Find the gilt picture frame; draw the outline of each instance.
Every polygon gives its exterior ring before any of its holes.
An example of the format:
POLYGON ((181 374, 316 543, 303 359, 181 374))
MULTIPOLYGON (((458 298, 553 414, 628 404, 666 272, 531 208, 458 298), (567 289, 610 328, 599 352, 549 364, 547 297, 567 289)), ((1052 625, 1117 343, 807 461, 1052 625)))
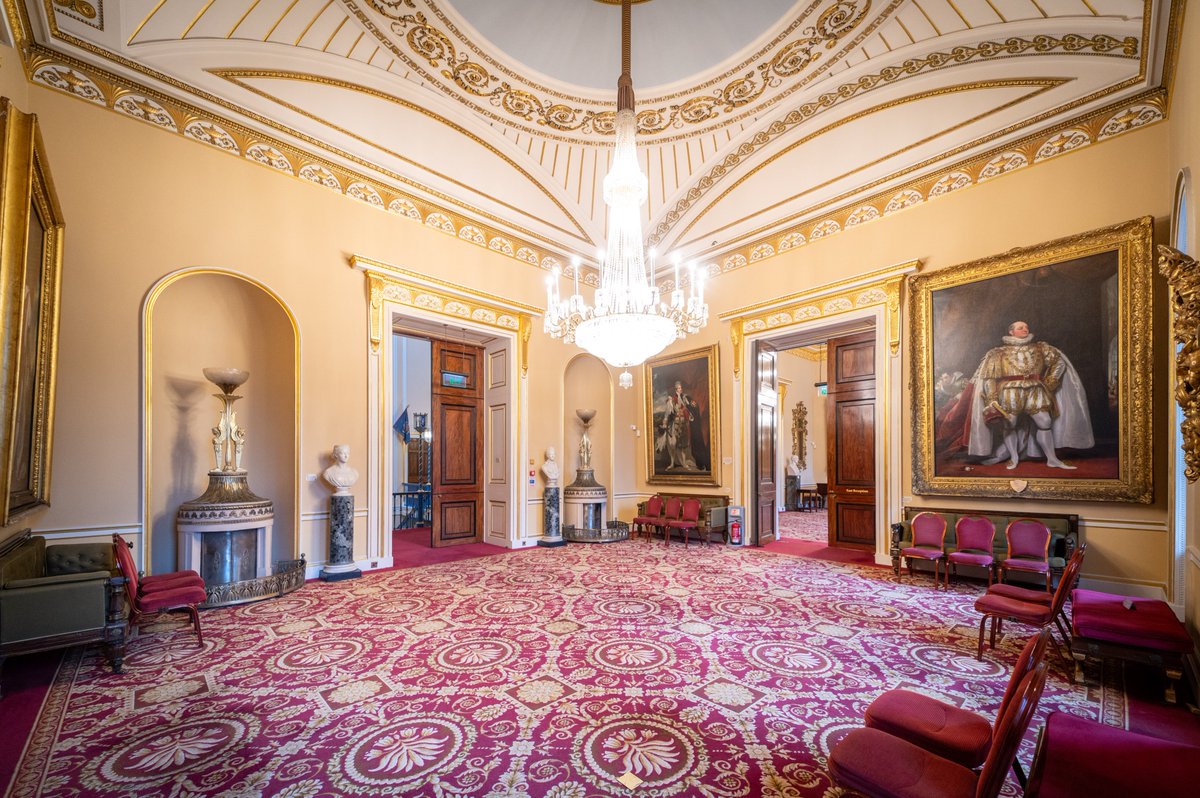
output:
POLYGON ((0 371, 0 453, 0 523, 6 525, 35 507, 49 504, 55 393, 60 284, 64 227, 62 212, 56 197, 36 117, 19 111, 7 98, 0 98, 0 130, 4 136, 0 151, 0 320, 4 333, 4 366, 0 371))
POLYGON ((913 277, 910 281, 910 369, 913 422, 913 492, 922 495, 975 496, 1152 503, 1152 320, 1153 219, 1147 217, 913 277))
POLYGON ((645 412, 647 483, 683 486, 720 486, 720 444, 719 347, 715 344, 708 347, 651 359, 644 364, 645 412))

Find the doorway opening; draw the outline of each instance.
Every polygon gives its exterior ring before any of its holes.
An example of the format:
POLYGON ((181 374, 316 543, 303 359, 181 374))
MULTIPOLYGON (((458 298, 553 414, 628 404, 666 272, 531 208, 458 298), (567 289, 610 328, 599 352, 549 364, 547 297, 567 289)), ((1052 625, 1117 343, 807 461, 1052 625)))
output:
POLYGON ((880 468, 876 454, 882 416, 878 407, 884 385, 875 386, 882 362, 874 317, 865 318, 754 340, 753 371, 749 376, 756 409, 752 415, 753 467, 754 540, 760 545, 782 540, 789 551, 809 556, 870 562, 877 545, 877 486, 880 468))
POLYGON ((513 400, 510 348, 513 341, 503 335, 393 314, 387 354, 389 367, 388 396, 383 406, 389 409, 385 472, 388 483, 390 546, 394 566, 403 567, 506 552, 513 523, 508 514, 515 503, 512 498, 513 400))

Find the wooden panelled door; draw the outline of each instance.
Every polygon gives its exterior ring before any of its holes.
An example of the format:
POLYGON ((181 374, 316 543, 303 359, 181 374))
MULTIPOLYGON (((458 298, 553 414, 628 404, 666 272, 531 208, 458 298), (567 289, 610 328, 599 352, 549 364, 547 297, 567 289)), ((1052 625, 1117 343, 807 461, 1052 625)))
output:
POLYGON ((483 350, 476 346, 439 340, 432 340, 432 403, 433 425, 432 500, 432 540, 435 547, 482 541, 484 498, 483 451, 484 447, 483 350))
POLYGON ((875 479, 875 332, 871 331, 828 340, 828 395, 826 405, 828 467, 828 520, 830 545, 874 550, 876 544, 875 479))
POLYGON ((754 510, 754 535, 750 542, 754 545, 763 545, 776 539, 776 527, 777 517, 775 472, 776 468, 777 363, 777 352, 770 344, 756 340, 754 351, 755 418, 752 439, 756 444, 755 465, 756 506, 754 510))
POLYGON ((510 381, 508 338, 498 338, 485 349, 486 369, 485 397, 487 414, 485 455, 487 459, 486 472, 486 541, 504 545, 510 537, 509 521, 510 483, 510 426, 512 411, 513 393, 510 381))

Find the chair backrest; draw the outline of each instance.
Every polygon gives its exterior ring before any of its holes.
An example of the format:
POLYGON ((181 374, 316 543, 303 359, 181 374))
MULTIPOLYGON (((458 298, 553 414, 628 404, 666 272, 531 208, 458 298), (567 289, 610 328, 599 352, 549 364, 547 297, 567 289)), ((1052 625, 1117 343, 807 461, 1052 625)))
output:
POLYGON ((1008 557, 1026 558, 1044 561, 1048 560, 1051 531, 1046 525, 1037 519, 1029 518, 1018 518, 1009 523, 1006 529, 1006 534, 1008 557))
POLYGON ((1018 687, 1003 716, 998 720, 993 733, 993 742, 979 775, 974 798, 997 798, 1016 755, 1020 743, 1034 715, 1045 685, 1048 666, 1047 662, 1041 662, 1026 676, 1018 687))
POLYGON ((1055 617, 1062 611, 1066 601, 1072 590, 1082 564, 1082 557, 1077 559, 1072 558, 1067 564, 1061 577, 1052 599, 1051 612, 1051 618, 1055 617))
POLYGON ((113 543, 116 563, 125 579, 126 593, 131 607, 136 606, 136 600, 138 595, 139 583, 138 573, 128 543, 118 534, 113 534, 113 543))
POLYGON ((913 533, 913 545, 935 547, 941 548, 944 544, 947 527, 946 519, 937 513, 923 512, 915 516, 910 523, 913 533))
POLYGON ((1043 628, 1028 640, 1015 664, 996 716, 998 722, 1003 716, 1022 681, 1044 659, 1051 637, 1049 626, 1043 628))
POLYGON ((827 483, 822 482, 818 482, 816 485, 816 493, 820 496, 827 496, 828 490, 827 483))
POLYGON ((671 520, 676 520, 680 518, 681 508, 682 503, 680 498, 676 496, 667 497, 663 518, 671 520))
POLYGON ((700 516, 701 504, 701 500, 694 498, 688 498, 683 502, 682 513, 682 521, 698 522, 700 516))
POLYGON ((664 502, 663 497, 657 493, 649 499, 646 506, 646 515, 649 517, 657 517, 662 515, 664 502))
POLYGON ((988 518, 981 516, 961 516, 956 523, 956 546, 959 551, 974 550, 982 551, 988 554, 992 554, 996 531, 994 523, 988 518))

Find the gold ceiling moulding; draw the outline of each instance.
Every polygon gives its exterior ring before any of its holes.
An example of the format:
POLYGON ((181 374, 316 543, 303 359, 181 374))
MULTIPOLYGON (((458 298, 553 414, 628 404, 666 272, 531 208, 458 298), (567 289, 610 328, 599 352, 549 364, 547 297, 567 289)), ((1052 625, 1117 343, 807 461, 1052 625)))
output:
MULTIPOLYGON (((614 135, 615 109, 613 102, 566 95, 515 74, 467 40, 432 2, 426 4, 437 19, 432 21, 408 1, 366 0, 374 10, 390 20, 391 32, 409 48, 406 53, 351 0, 347 0, 346 6, 385 48, 432 83, 461 91, 503 112, 501 116, 480 105, 476 109, 499 122, 527 126, 526 132, 546 137, 547 129, 564 133, 614 135), (455 40, 472 53, 460 51, 455 40)), ((794 80, 803 85, 817 75, 807 69, 861 25, 871 7, 871 0, 828 0, 813 24, 803 27, 814 5, 755 56, 762 57, 794 32, 796 37, 781 46, 769 60, 739 64, 742 75, 725 74, 723 87, 709 90, 712 80, 697 89, 643 101, 648 107, 637 114, 639 136, 647 137, 667 131, 721 120, 720 127, 745 117, 723 118, 742 110, 757 114, 791 92, 779 92, 761 104, 768 90, 794 80)), ((904 0, 893 0, 854 41, 855 46, 887 19, 904 0)), ((825 68, 845 55, 849 48, 821 62, 825 68)), ((707 131, 688 131, 690 137, 707 131)))
POLYGON ((1024 138, 1010 145, 995 148, 983 154, 820 214, 814 214, 799 224, 788 226, 765 237, 752 239, 749 243, 696 255, 697 259, 709 261, 709 276, 714 277, 792 250, 811 242, 1006 174, 1164 120, 1165 90, 1160 88, 1148 91, 1126 103, 1108 107, 1024 138))
MULTIPOLYGON (((843 84, 799 106, 755 135, 721 160, 688 191, 663 218, 648 237, 651 244, 659 243, 703 196, 744 161, 786 133, 816 116, 869 92, 927 72, 983 60, 1020 55, 1056 55, 1088 53, 1097 55, 1118 54, 1124 57, 1136 57, 1141 48, 1137 39, 1130 37, 1120 40, 1103 34, 1092 37, 1068 34, 1061 37, 1039 36, 1029 38, 1011 37, 1003 42, 986 41, 978 45, 958 47, 946 52, 934 52, 859 78, 852 83, 843 84)), ((1080 106, 1092 96, 1054 110, 1056 114, 1080 106)), ((845 121, 854 121, 859 115, 854 115, 845 121)), ((1107 91, 1119 90, 1123 84, 1107 91)))
POLYGON ((898 354, 900 341, 900 296, 905 279, 920 270, 923 261, 917 259, 808 290, 731 310, 719 315, 719 320, 730 322, 735 378, 740 376, 742 361, 741 345, 747 335, 769 330, 785 332, 788 328, 818 320, 833 318, 852 311, 881 306, 884 311, 884 325, 891 353, 898 354))
MULTIPOLYGON (((360 173, 219 116, 206 114, 200 108, 179 102, 144 87, 122 81, 102 71, 88 69, 72 59, 36 47, 26 66, 31 81, 63 92, 77 98, 259 164, 277 172, 328 188, 377 208, 413 220, 435 230, 545 270, 565 266, 560 253, 411 194, 360 173)), ((590 273, 580 279, 590 284, 596 278, 590 273)))
POLYGON ((363 271, 368 279, 370 315, 370 344, 373 352, 378 352, 385 330, 390 329, 390 324, 385 322, 383 304, 388 301, 447 318, 457 323, 465 321, 515 336, 518 346, 518 359, 522 374, 528 371, 528 344, 531 334, 533 317, 545 312, 540 308, 465 288, 453 283, 359 255, 352 255, 349 262, 351 267, 363 271))

